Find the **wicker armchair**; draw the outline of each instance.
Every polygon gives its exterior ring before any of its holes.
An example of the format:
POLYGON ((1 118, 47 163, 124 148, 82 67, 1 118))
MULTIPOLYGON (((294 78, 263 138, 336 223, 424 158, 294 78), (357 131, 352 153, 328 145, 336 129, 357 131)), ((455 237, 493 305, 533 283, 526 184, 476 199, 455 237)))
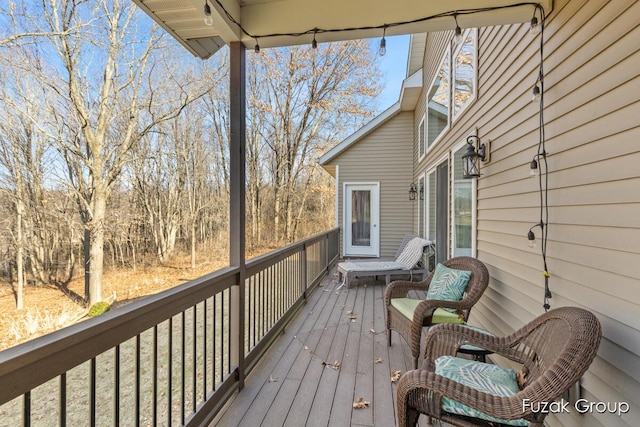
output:
POLYGON ((427 335, 425 357, 422 369, 409 371, 398 382, 398 426, 415 426, 420 413, 456 426, 496 426, 501 424, 462 416, 443 411, 441 407, 441 398, 447 397, 490 416, 503 420, 513 420, 524 419, 530 422, 530 426, 542 426, 546 413, 533 413, 530 408, 539 408, 540 402, 552 402, 579 380, 591 363, 597 352, 601 337, 600 323, 592 313, 584 309, 572 307, 562 307, 545 313, 509 336, 503 337, 492 337, 455 324, 443 324, 431 329, 427 335), (526 373, 526 381, 516 394, 509 397, 501 397, 479 391, 435 373, 435 360, 442 355, 455 355, 458 348, 464 344, 474 344, 523 365, 521 372, 526 373), (524 405, 525 399, 529 399, 530 405, 524 405))
POLYGON ((434 272, 430 273, 425 280, 418 282, 396 281, 389 284, 385 293, 386 317, 389 347, 391 343, 391 330, 398 332, 410 346, 414 362, 414 368, 417 368, 423 327, 432 325, 432 318, 435 308, 453 308, 466 322, 469 316, 471 308, 479 299, 488 286, 489 274, 485 265, 477 259, 470 257, 463 256, 452 258, 443 262, 444 266, 455 269, 472 271, 464 294, 461 301, 424 300, 419 303, 413 314, 413 319, 409 319, 390 304, 393 298, 405 298, 410 290, 428 291, 434 272))

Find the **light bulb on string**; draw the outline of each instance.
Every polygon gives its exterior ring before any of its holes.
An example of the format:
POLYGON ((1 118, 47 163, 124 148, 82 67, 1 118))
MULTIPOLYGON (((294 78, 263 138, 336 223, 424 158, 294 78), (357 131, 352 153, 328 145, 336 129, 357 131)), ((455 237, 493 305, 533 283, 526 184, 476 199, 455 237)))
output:
POLYGON ((459 25, 457 19, 457 15, 454 14, 454 18, 456 25, 455 32, 453 40, 455 44, 459 44, 463 42, 462 30, 459 25))
POLYGON ((530 176, 532 176, 533 177, 538 175, 539 173, 538 164, 536 160, 537 159, 533 159, 530 164, 530 176))
POLYGON ((386 53, 386 26, 385 24, 383 31, 383 36, 380 42, 379 49, 378 53, 379 53, 380 56, 384 56, 386 53))
POLYGON ((532 93, 532 99, 531 97, 532 102, 534 102, 540 99, 541 94, 541 90, 539 85, 537 84, 533 86, 532 93))
POLYGON ((529 33, 532 35, 536 35, 540 33, 541 31, 541 27, 536 16, 533 16, 530 23, 530 28, 529 33))
POLYGON ((205 0, 204 11, 204 15, 205 15, 204 19, 204 23, 208 26, 212 26, 213 25, 213 21, 211 8, 207 0, 205 0))

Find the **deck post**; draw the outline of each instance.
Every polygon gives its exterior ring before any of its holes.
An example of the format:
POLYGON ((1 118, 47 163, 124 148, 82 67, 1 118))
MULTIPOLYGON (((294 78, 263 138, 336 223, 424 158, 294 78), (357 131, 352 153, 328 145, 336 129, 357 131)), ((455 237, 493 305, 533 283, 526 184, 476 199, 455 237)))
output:
POLYGON ((246 166, 245 161, 246 139, 246 55, 244 45, 240 42, 231 42, 229 46, 230 52, 230 195, 230 265, 239 269, 237 286, 231 286, 231 364, 238 366, 238 386, 241 390, 244 385, 245 367, 244 340, 245 306, 245 280, 246 276, 245 255, 245 192, 245 180, 246 166))

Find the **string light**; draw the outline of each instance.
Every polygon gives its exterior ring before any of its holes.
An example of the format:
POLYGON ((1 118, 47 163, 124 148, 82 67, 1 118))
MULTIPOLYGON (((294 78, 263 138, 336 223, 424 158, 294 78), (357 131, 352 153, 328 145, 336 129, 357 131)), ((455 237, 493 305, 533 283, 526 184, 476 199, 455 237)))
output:
POLYGON ((259 53, 260 52, 260 48, 257 36, 256 39, 255 37, 256 43, 254 49, 255 53, 259 53))
MULTIPOLYGON (((222 3, 221 0, 213 0, 224 13, 227 19, 238 27, 242 33, 251 38, 294 37, 298 37, 313 34, 344 32, 383 29, 400 26, 425 22, 429 21, 453 16, 456 20, 457 26, 457 15, 468 15, 489 12, 502 9, 520 8, 526 6, 531 6, 535 8, 542 8, 537 2, 526 2, 515 4, 497 6, 450 11, 440 13, 411 20, 367 26, 339 28, 328 28, 330 29, 315 28, 304 31, 284 33, 254 34, 250 32, 236 19, 231 14, 222 3)), ((460 29, 460 36, 462 36, 462 29, 460 29)))
POLYGON ((204 15, 205 15, 204 19, 204 23, 209 26, 213 26, 213 21, 211 8, 209 4, 208 5, 208 0, 205 0, 204 11, 204 15))
POLYGON ((536 237, 533 231, 536 227, 540 227, 540 248, 543 264, 544 290, 543 307, 546 311, 550 309, 549 300, 552 296, 549 286, 549 281, 550 275, 547 264, 548 222, 549 216, 548 193, 549 178, 548 173, 549 172, 547 158, 548 154, 545 147, 544 97, 544 32, 545 16, 543 8, 539 5, 535 7, 533 19, 531 21, 531 32, 539 31, 541 35, 539 48, 540 60, 537 78, 532 90, 532 98, 539 101, 539 139, 537 152, 530 164, 530 174, 533 176, 538 176, 540 205, 540 218, 539 223, 530 228, 527 234, 528 245, 531 249, 536 247, 536 237), (540 12, 541 20, 539 23, 536 15, 536 11, 540 12))
POLYGON ((312 44, 311 45, 312 49, 317 49, 318 45, 316 38, 316 33, 318 32, 314 29, 312 44))
POLYGON ((386 33, 386 26, 385 24, 383 31, 383 36, 380 42, 379 50, 378 52, 380 56, 384 56, 386 53, 386 37, 385 39, 386 33))

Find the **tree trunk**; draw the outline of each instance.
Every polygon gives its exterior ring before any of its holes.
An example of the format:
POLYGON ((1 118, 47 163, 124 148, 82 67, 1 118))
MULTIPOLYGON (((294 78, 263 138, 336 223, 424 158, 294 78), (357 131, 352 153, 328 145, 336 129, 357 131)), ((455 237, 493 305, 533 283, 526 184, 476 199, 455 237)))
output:
POLYGON ((191 224, 191 228, 190 233, 191 231, 190 242, 191 264, 191 269, 195 269, 196 265, 196 221, 192 219, 191 224))
POLYGON ((22 310, 23 308, 24 273, 24 253, 23 224, 23 215, 24 205, 22 200, 18 199, 16 203, 17 217, 16 229, 17 239, 16 267, 17 273, 16 307, 17 310, 22 310))
POLYGON ((102 291, 102 279, 104 259, 104 223, 106 211, 106 191, 96 187, 95 196, 95 201, 91 223, 86 225, 89 236, 89 260, 84 260, 88 265, 88 281, 85 277, 85 283, 88 284, 88 292, 85 296, 90 306, 103 300, 102 291))

